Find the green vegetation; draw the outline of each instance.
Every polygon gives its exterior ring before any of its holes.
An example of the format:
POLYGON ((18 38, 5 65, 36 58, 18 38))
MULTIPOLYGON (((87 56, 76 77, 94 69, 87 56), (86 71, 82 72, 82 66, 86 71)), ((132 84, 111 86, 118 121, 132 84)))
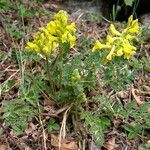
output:
MULTIPOLYGON (((87 36, 83 33, 79 35, 75 23, 70 21, 67 12, 62 10, 52 16, 52 13, 42 8, 39 9, 33 6, 30 7, 24 3, 18 2, 0 1, 0 10, 5 14, 12 10, 17 12, 17 24, 13 23, 11 17, 6 18, 2 14, 1 23, 12 42, 11 49, 11 60, 15 66, 14 73, 4 80, 1 86, 1 94, 3 99, 5 94, 9 94, 9 92, 14 90, 17 94, 3 101, 2 115, 4 123, 11 129, 15 131, 16 135, 19 137, 23 136, 30 123, 33 121, 42 132, 50 134, 54 133, 61 134, 62 130, 66 129, 67 133, 73 133, 81 141, 85 138, 94 140, 98 147, 102 147, 106 141, 107 133, 115 127, 118 133, 123 133, 129 140, 133 140, 139 137, 143 143, 139 146, 139 150, 147 150, 150 144, 144 139, 149 136, 150 118, 150 104, 147 100, 138 102, 135 93, 133 94, 131 88, 136 80, 139 73, 143 74, 150 72, 149 63, 149 55, 144 56, 141 50, 145 50, 144 43, 149 40, 145 28, 140 26, 137 19, 135 21, 131 15, 127 23, 123 24, 124 28, 118 30, 114 24, 111 24, 105 40, 100 39, 99 41, 87 36), (36 31, 39 25, 33 26, 29 20, 45 16, 44 15, 51 17, 50 22, 45 21, 46 25, 42 26, 35 34, 34 28, 36 31), (119 98, 117 95, 120 91, 122 94, 125 90, 129 92, 126 98, 119 98), (64 114, 63 119, 61 113, 64 114), (55 110, 51 111, 52 107, 55 110), (18 76, 13 78, 16 74, 18 76), (32 31, 32 37, 30 33, 32 31)), ((6 52, 2 52, 0 58, 5 63, 10 57, 6 52)), ((125 5, 135 5, 135 1, 125 1, 125 5)), ((97 20, 97 16, 91 19, 92 20, 97 20)), ((35 0, 32 5, 38 4, 35 0)), ((5 72, 10 68, 7 65, 5 72)))

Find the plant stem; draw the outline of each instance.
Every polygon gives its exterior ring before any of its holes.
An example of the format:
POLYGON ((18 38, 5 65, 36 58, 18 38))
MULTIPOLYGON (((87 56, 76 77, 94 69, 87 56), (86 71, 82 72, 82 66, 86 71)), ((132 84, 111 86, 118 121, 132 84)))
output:
POLYGON ((51 80, 51 75, 49 65, 48 58, 46 58, 46 61, 47 73, 50 85, 50 91, 52 91, 53 96, 55 93, 54 85, 52 79, 51 80))
MULTIPOLYGON (((138 6, 140 1, 139 0, 135 0, 137 1, 134 1, 133 12, 132 10, 132 15, 136 15, 136 11, 136 10, 138 6)), ((137 17, 138 16, 136 16, 136 17, 137 17)))
POLYGON ((63 52, 62 53, 63 48, 60 52, 60 59, 59 72, 60 73, 59 80, 59 86, 61 90, 62 86, 62 75, 63 73, 62 70, 63 72, 62 67, 62 60, 63 62, 62 58, 63 52))
POLYGON ((58 67, 60 67, 59 71, 60 69, 60 73, 59 84, 60 90, 62 87, 62 64, 58 67))
POLYGON ((58 56, 58 61, 59 59, 60 63, 58 63, 59 75, 59 87, 61 90, 62 86, 62 76, 63 72, 62 67, 62 60, 63 62, 62 57, 63 53, 63 49, 62 46, 60 52, 58 56))

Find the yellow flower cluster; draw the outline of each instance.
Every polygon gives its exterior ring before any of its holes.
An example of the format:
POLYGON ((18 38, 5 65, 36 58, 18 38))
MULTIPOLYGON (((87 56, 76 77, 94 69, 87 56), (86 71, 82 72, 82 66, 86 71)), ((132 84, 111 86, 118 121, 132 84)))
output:
POLYGON ((72 48, 74 46, 76 38, 73 34, 75 31, 76 33, 75 24, 75 23, 68 24, 68 15, 66 11, 61 10, 56 14, 54 16, 54 20, 49 22, 46 26, 45 28, 40 28, 38 32, 33 36, 33 40, 32 42, 28 42, 27 45, 26 50, 34 50, 34 51, 43 55, 47 57, 49 57, 52 52, 56 50, 57 47, 66 42, 70 44, 70 48, 72 48))
POLYGON ((133 41, 140 32, 139 28, 138 19, 134 20, 133 21, 133 16, 130 16, 128 20, 128 23, 127 28, 126 28, 121 32, 120 32, 116 30, 114 25, 112 24, 111 24, 109 29, 109 33, 106 38, 106 44, 102 44, 101 42, 97 40, 92 50, 94 52, 98 49, 100 50, 107 49, 110 51, 106 57, 105 63, 106 62, 110 61, 113 57, 122 57, 126 59, 128 59, 135 53, 136 49, 136 47, 134 47, 132 43, 133 41))

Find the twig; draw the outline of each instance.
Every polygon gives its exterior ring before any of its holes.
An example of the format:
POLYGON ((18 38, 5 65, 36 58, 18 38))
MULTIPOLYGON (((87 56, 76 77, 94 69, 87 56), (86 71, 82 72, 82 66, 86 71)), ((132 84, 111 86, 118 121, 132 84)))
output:
POLYGON ((46 116, 55 117, 59 118, 59 116, 57 116, 68 108, 69 107, 65 107, 60 109, 55 113, 40 113, 41 115, 46 116))
POLYGON ((41 87, 38 87, 42 93, 45 98, 49 100, 52 104, 55 104, 56 102, 56 100, 53 100, 55 99, 49 96, 41 89, 39 88, 41 87))
POLYGON ((106 18, 104 16, 100 15, 101 18, 105 21, 109 23, 111 23, 111 21, 110 21, 106 18))
POLYGON ((94 138, 93 140, 93 134, 92 137, 91 145, 90 149, 92 150, 93 148, 93 142, 94 138))
POLYGON ((85 150, 86 148, 85 149, 86 145, 86 140, 84 138, 82 143, 83 143, 82 149, 85 150))
POLYGON ((18 85, 20 82, 20 80, 16 80, 18 81, 9 89, 4 92, 8 92, 18 85))
POLYGON ((3 86, 10 80, 11 80, 12 77, 16 75, 19 71, 18 69, 17 71, 10 76, 7 80, 2 83, 2 87, 3 86))
POLYGON ((71 107, 70 105, 67 110, 66 110, 64 114, 62 123, 59 136, 59 150, 61 150, 61 139, 63 138, 64 139, 66 135, 66 126, 67 114, 70 109, 71 109, 72 105, 71 103, 71 107))
POLYGON ((61 118, 56 114, 44 113, 39 113, 41 114, 39 115, 52 117, 61 118))
POLYGON ((13 142, 13 144, 15 144, 19 149, 20 150, 24 150, 21 146, 21 144, 9 133, 1 123, 0 122, 0 126, 4 131, 10 138, 13 142))
MULTIPOLYGON (((47 150, 46 141, 46 136, 43 124, 40 114, 39 113, 39 118, 40 122, 43 132, 43 137, 44 149, 47 150)), ((40 107, 38 102, 38 107, 40 113, 40 107)))
POLYGON ((143 103, 140 98, 140 97, 135 94, 135 90, 132 84, 131 87, 131 92, 133 97, 136 101, 138 106, 139 106, 143 103))
MULTIPOLYGON (((56 104, 56 101, 54 97, 52 96, 54 95, 48 95, 41 89, 40 85, 36 84, 37 87, 42 93, 46 98, 50 100, 52 99, 52 101, 54 101, 56 104), (51 98, 51 99, 50 99, 50 98, 51 98)), ((31 76, 34 81, 35 79, 31 76)))
POLYGON ((68 108, 69 107, 65 107, 60 109, 56 112, 57 116, 59 114, 68 108))

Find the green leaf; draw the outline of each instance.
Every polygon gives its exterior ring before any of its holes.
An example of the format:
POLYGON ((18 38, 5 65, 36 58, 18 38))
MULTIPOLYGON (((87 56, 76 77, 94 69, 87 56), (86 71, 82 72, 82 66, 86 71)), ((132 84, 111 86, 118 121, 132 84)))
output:
POLYGON ((38 91, 33 83, 31 84, 33 85, 24 86, 20 86, 19 91, 20 95, 17 99, 13 99, 9 101, 4 102, 3 105, 3 118, 6 124, 11 126, 16 132, 17 135, 21 135, 27 127, 28 126, 28 122, 32 120, 32 119, 38 112, 37 104, 39 99, 39 89, 38 91))
POLYGON ((133 131, 134 132, 130 132, 128 135, 129 140, 130 139, 134 139, 137 135, 137 132, 133 131))
POLYGON ((136 0, 124 0, 125 5, 128 6, 132 6, 134 1, 136 0))
POLYGON ((144 66, 144 70, 148 72, 150 72, 150 66, 144 66))
POLYGON ((128 138, 130 139, 134 139, 142 128, 143 127, 139 124, 134 125, 136 126, 129 125, 131 124, 125 124, 127 125, 123 125, 123 128, 130 133, 128 133, 128 138))
POLYGON ((1 0, 0 3, 0 9, 2 9, 6 11, 8 10, 10 6, 9 5, 9 1, 7 0, 1 0))
POLYGON ((51 118, 48 123, 48 132, 50 132, 54 130, 58 130, 60 127, 58 126, 60 125, 56 123, 55 119, 51 118))
POLYGON ((11 126, 16 132, 17 136, 18 135, 22 134, 27 127, 29 121, 31 121, 31 120, 37 112, 37 109, 35 109, 31 106, 30 106, 26 103, 19 99, 15 99, 17 100, 8 101, 3 104, 3 117, 6 124, 11 126))
POLYGON ((25 5, 21 4, 18 6, 18 13, 20 18, 24 17, 22 18, 26 17, 33 18, 35 14, 34 10, 30 10, 25 7, 25 5))
POLYGON ((141 144, 138 148, 138 150, 150 150, 150 141, 145 142, 147 143, 141 144))
POLYGON ((99 115, 93 114, 90 112, 86 111, 82 111, 80 115, 81 119, 84 119, 85 120, 85 124, 87 128, 88 128, 90 133, 93 134, 97 142, 101 147, 104 141, 104 131, 106 128, 107 127, 110 125, 110 122, 108 118, 104 117, 100 118, 99 115))
POLYGON ((10 89, 15 85, 16 81, 17 80, 11 80, 7 82, 2 88, 2 92, 6 92, 10 90, 8 89, 10 89))
POLYGON ((128 124, 127 124, 123 126, 125 130, 127 130, 129 132, 133 132, 134 131, 134 127, 128 124))
POLYGON ((132 111, 136 104, 136 101, 134 100, 132 101, 127 105, 126 109, 128 112, 132 111))
POLYGON ((110 126, 110 120, 108 118, 104 117, 100 118, 100 119, 103 125, 103 127, 108 126, 110 126))

